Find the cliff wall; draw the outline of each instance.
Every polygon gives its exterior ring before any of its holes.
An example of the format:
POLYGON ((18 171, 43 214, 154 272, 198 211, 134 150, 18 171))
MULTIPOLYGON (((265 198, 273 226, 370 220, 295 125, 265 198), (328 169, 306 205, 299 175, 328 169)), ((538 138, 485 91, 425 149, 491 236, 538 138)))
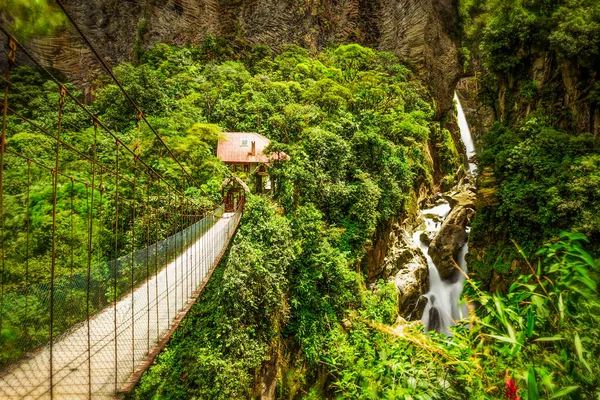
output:
MULTIPOLYGON (((415 68, 427 83, 436 101, 438 115, 452 108, 452 94, 460 73, 456 41, 452 38, 452 30, 457 20, 456 0, 244 0, 71 0, 66 6, 111 66, 135 60, 136 48, 147 48, 159 42, 177 45, 200 44, 208 35, 225 36, 232 41, 252 45, 267 45, 277 50, 281 45, 293 43, 314 50, 322 49, 330 43, 354 42, 392 52, 415 68)), ((36 50, 44 59, 47 64, 65 73, 85 87, 91 86, 99 67, 73 31, 58 33, 54 38, 32 43, 36 50)))

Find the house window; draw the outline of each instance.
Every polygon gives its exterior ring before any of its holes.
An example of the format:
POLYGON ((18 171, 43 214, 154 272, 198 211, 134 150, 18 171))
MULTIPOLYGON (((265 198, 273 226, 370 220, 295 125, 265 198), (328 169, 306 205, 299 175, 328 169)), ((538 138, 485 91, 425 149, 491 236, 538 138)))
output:
POLYGON ((248 172, 249 170, 249 166, 250 165, 246 164, 244 166, 244 172, 248 172))
POLYGON ((246 139, 242 139, 241 142, 240 146, 243 147, 248 147, 248 140, 246 139))

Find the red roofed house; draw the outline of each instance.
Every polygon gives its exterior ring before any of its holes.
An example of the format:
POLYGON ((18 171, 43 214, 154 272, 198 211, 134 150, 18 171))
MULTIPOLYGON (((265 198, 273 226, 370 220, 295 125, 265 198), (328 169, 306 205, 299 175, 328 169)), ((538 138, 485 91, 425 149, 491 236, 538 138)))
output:
POLYGON ((269 156, 264 154, 264 149, 270 144, 270 140, 263 136, 257 133, 235 132, 225 132, 226 140, 218 142, 217 149, 217 157, 221 159, 225 164, 230 165, 233 172, 242 171, 256 176, 256 192, 260 192, 271 189, 271 181, 267 179, 263 182, 262 176, 268 176, 268 165, 275 160, 287 160, 290 158, 284 153, 275 153, 269 156))

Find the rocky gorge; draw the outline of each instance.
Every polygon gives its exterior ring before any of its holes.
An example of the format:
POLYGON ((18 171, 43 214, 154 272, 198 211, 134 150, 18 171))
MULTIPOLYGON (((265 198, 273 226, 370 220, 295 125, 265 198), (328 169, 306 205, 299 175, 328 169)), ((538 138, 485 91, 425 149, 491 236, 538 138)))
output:
POLYGON ((386 252, 379 267, 369 269, 370 285, 373 289, 378 279, 394 282, 398 291, 398 308, 399 316, 407 320, 423 319, 427 329, 432 329, 449 333, 448 328, 455 320, 466 316, 466 309, 458 306, 467 270, 465 257, 468 250, 467 243, 471 225, 475 217, 477 189, 472 182, 477 168, 466 155, 474 153, 473 140, 459 100, 456 96, 459 126, 463 144, 466 148, 464 160, 464 170, 458 170, 462 175, 458 183, 447 192, 438 192, 419 201, 420 212, 405 221, 404 225, 394 222, 386 237, 377 243, 386 243, 386 252), (437 297, 439 303, 442 298, 447 307, 442 316, 442 326, 433 325, 428 315, 437 297))
POLYGON ((439 193, 421 203, 422 210, 412 225, 394 224, 389 234, 387 251, 379 270, 372 271, 370 286, 374 288, 378 279, 395 283, 398 291, 399 315, 408 321, 421 319, 426 303, 422 297, 431 287, 428 259, 433 263, 442 280, 451 282, 457 279, 459 265, 464 264, 465 248, 471 223, 474 219, 476 199, 474 187, 464 179, 449 192, 439 193))
POLYGON ((182 227, 172 207, 174 191, 145 191, 155 209, 137 207, 137 163, 122 162, 120 141, 141 151, 139 157, 168 178, 179 170, 164 155, 163 144, 191 171, 195 184, 173 178, 175 185, 201 204, 227 200, 221 183, 232 175, 248 186, 242 218, 222 259, 185 317, 127 398, 293 399, 356 398, 444 399, 515 398, 598 398, 599 345, 600 167, 599 137, 600 5, 597 0, 558 1, 433 0, 12 0, 0 4, 0 24, 15 22, 10 32, 57 78, 59 93, 44 68, 34 68, 19 51, 12 69, 8 47, 0 59, 0 69, 6 70, 5 145, 24 154, 24 160, 4 157, 2 194, 3 292, 0 308, 0 357, 21 357, 28 335, 52 345, 53 325, 25 292, 9 299, 9 315, 6 311, 6 275, 9 293, 34 279, 55 279, 45 261, 59 257, 58 275, 65 278, 85 264, 85 237, 98 236, 99 263, 87 266, 105 277, 112 271, 103 267, 117 249, 127 254, 149 240, 140 228, 156 219, 156 241, 182 227), (261 134, 272 143, 264 152, 284 152, 288 157, 265 164, 272 183, 269 192, 257 191, 257 175, 217 157, 221 133, 261 134), (94 221, 94 184, 91 205, 76 183, 54 180, 28 161, 37 153, 43 164, 60 161, 63 172, 100 181, 98 222, 94 221), (51 147, 13 114, 15 109, 48 131, 61 133, 64 146, 51 147), (48 247, 48 206, 54 202, 63 224, 57 225, 58 253, 48 247), (98 117, 89 120, 58 99, 64 86, 98 117), (105 123, 116 135, 116 152, 97 144, 93 122, 105 123), (133 190, 117 176, 114 185, 105 170, 85 169, 87 161, 118 167, 133 179, 133 190), (44 33, 18 35, 29 15, 44 33), (134 112, 119 89, 119 81, 144 112, 134 112), (114 70, 115 84, 102 70, 93 53, 114 70), (76 158, 66 158, 67 145, 81 148, 76 158), (114 186, 114 204, 102 192, 114 186), (156 130, 141 127, 141 116, 156 130), (62 245, 71 244, 70 258, 62 245), (100 233, 91 232, 90 219, 100 233))
MULTIPOLYGON (((333 42, 355 42, 391 52, 413 68, 427 84, 441 125, 451 128, 455 141, 461 140, 453 116, 453 98, 456 85, 463 72, 459 64, 458 41, 453 30, 458 20, 456 0, 379 0, 374 2, 359 0, 304 2, 260 0, 237 2, 222 0, 148 0, 119 3, 109 0, 93 0, 92 4, 78 0, 69 3, 71 13, 96 46, 102 48, 106 61, 113 65, 126 61, 136 61, 140 51, 157 43, 177 45, 201 45, 209 38, 224 38, 240 51, 256 45, 268 45, 277 51, 287 44, 297 44, 312 51, 318 51, 333 42), (90 7, 100 11, 92 16, 87 11, 90 7)), ((393 219, 378 227, 373 247, 368 253, 365 261, 370 279, 395 279, 402 291, 401 300, 403 310, 415 309, 419 296, 427 290, 427 270, 425 257, 413 245, 408 222, 393 219)), ((93 98, 100 67, 71 30, 65 30, 49 39, 32 40, 32 47, 48 66, 63 72, 78 83, 88 98, 93 98)), ((433 256, 447 278, 452 269, 450 261, 457 251, 457 243, 466 241, 465 233, 457 228, 473 218, 460 207, 450 215, 450 220, 432 242, 433 256)), ((431 194, 433 188, 423 185, 418 197, 422 200, 431 194)), ((436 149, 433 145, 430 149, 434 170, 438 171, 436 149)), ((412 210, 410 219, 420 218, 418 210, 412 210)), ((438 172, 436 179, 443 178, 438 172)), ((406 312, 405 316, 417 314, 406 312)))
MULTIPOLYGON (((453 107, 452 98, 458 78, 462 73, 458 60, 457 40, 452 30, 458 19, 456 0, 390 0, 296 1, 256 0, 248 1, 212 0, 144 0, 120 2, 112 0, 74 0, 69 2, 69 7, 75 19, 97 47, 102 48, 106 61, 113 65, 126 61, 135 61, 141 49, 148 48, 157 43, 177 45, 199 45, 208 37, 224 37, 240 51, 256 45, 267 45, 276 50, 287 44, 296 44, 313 51, 321 50, 329 44, 353 42, 391 52, 414 67, 429 85, 440 117, 453 107), (91 8, 100 12, 89 14, 91 8)), ((94 81, 101 68, 73 31, 63 31, 51 38, 35 40, 30 45, 47 65, 64 73, 91 95, 95 87, 94 81)))

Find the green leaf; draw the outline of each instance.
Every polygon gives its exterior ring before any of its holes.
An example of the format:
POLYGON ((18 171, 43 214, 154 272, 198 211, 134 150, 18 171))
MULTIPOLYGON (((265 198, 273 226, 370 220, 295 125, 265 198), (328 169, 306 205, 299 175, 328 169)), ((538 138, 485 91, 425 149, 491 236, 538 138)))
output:
POLYGON ((568 386, 570 387, 565 387, 559 390, 552 395, 552 399, 561 397, 566 395, 578 389, 580 387, 578 386, 568 386))
POLYGON ((498 313, 499 318, 505 325, 506 323, 506 318, 504 312, 504 307, 500 300, 498 296, 494 296, 493 298, 496 309, 498 313))
POLYGON ((595 282, 590 278, 587 276, 580 276, 580 277, 576 279, 585 285, 592 290, 596 290, 596 282, 595 282))
POLYGON ((539 394, 536 380, 535 376, 535 372, 533 366, 529 365, 528 371, 528 375, 527 379, 528 383, 528 399, 531 400, 539 400, 539 394))
POLYGON ((584 361, 583 356, 583 350, 580 338, 578 332, 575 333, 574 342, 576 350, 578 356, 581 361, 584 361))
POLYGON ((565 315, 565 308, 562 293, 560 293, 559 296, 559 301, 558 305, 559 309, 560 319, 561 323, 564 319, 565 315))
POLYGON ((578 333, 577 332, 575 333, 574 342, 575 346, 578 357, 581 362, 586 368, 591 374, 592 372, 591 368, 589 365, 586 361, 583 356, 583 349, 582 345, 581 340, 578 333))
POLYGON ((585 234, 579 233, 561 232, 560 237, 561 238, 567 238, 571 241, 575 241, 580 240, 585 242, 589 242, 589 240, 585 234))
POLYGON ((535 324, 535 317, 533 313, 531 306, 528 310, 527 317, 527 329, 526 331, 527 337, 531 337, 533 333, 535 324))
POLYGON ((497 335, 493 335, 489 334, 491 335, 486 335, 486 336, 494 338, 498 340, 514 344, 518 344, 515 340, 509 337, 497 335))
POLYGON ((564 338, 560 336, 555 336, 551 337, 543 337, 533 340, 535 341, 544 342, 551 341, 555 341, 564 340, 564 338))
POLYGON ((507 321, 506 325, 508 332, 509 335, 512 341, 515 343, 517 342, 515 333, 514 328, 513 328, 511 323, 507 321))
POLYGON ((594 268, 595 264, 594 260, 591 255, 584 250, 580 248, 576 248, 577 257, 581 258, 584 261, 591 267, 594 268))

